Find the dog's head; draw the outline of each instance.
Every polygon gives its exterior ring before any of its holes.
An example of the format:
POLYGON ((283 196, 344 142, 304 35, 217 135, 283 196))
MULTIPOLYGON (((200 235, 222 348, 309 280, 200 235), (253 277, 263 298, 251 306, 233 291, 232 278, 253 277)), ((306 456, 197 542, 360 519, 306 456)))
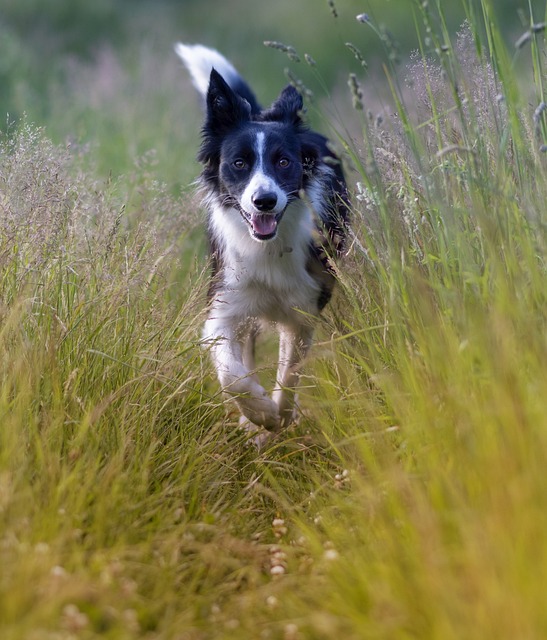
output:
POLYGON ((300 190, 305 188, 310 169, 318 159, 319 151, 306 134, 307 130, 301 119, 302 97, 292 85, 285 88, 270 108, 257 114, 251 112, 250 104, 229 86, 213 68, 207 95, 206 118, 203 130, 203 141, 198 157, 204 166, 202 177, 206 189, 224 206, 237 210, 245 221, 252 237, 258 241, 267 241, 275 238, 280 223, 289 204, 299 197, 300 190))

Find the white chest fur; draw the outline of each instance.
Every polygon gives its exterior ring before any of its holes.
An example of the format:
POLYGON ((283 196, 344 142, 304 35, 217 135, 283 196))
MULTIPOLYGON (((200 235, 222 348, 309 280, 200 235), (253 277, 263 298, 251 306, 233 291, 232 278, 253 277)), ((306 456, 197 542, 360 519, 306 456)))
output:
POLYGON ((210 230, 222 255, 219 287, 215 296, 217 310, 224 316, 258 317, 273 321, 288 322, 301 312, 316 313, 319 286, 309 274, 306 268, 309 257, 309 247, 313 230, 312 212, 299 200, 288 207, 279 225, 277 236, 268 242, 259 242, 251 237, 246 223, 236 209, 218 207, 213 209, 210 221, 210 230))

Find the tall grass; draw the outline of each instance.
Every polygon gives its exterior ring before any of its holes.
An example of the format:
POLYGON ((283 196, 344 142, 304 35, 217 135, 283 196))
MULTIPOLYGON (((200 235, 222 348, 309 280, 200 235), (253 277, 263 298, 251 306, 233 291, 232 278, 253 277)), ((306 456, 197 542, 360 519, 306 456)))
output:
MULTIPOLYGON (((3 639, 128 638, 542 638, 547 632, 544 586, 547 581, 547 499, 545 197, 544 37, 537 15, 513 52, 499 37, 491 4, 483 0, 480 15, 468 8, 469 22, 453 38, 443 26, 443 13, 415 5, 420 47, 402 75, 387 64, 393 107, 381 119, 367 109, 376 100, 367 89, 367 78, 352 77, 346 103, 359 107, 346 127, 332 123, 346 152, 349 176, 355 176, 353 234, 336 299, 320 323, 317 345, 301 379, 301 423, 258 453, 236 429, 237 418, 223 402, 199 343, 206 261, 196 255, 195 214, 187 197, 173 199, 149 156, 139 159, 132 174, 116 180, 99 180, 81 148, 56 148, 42 131, 24 124, 3 140, 0 158, 0 568, 0 628, 3 639)), ((364 37, 375 37, 375 24, 362 17, 364 37)))

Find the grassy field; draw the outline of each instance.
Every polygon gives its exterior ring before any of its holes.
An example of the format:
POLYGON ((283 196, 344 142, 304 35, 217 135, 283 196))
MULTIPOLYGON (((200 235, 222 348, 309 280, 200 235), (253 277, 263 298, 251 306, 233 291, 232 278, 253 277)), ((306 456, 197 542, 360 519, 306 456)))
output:
MULTIPOLYGON (((364 17, 359 26, 384 54, 389 100, 381 105, 376 91, 380 68, 347 77, 330 104, 309 103, 310 116, 323 123, 343 153, 354 197, 353 235, 335 299, 319 323, 317 341, 302 376, 300 423, 259 452, 247 443, 231 407, 225 404, 199 340, 208 274, 197 205, 190 191, 177 189, 192 172, 197 114, 189 132, 179 132, 181 174, 166 171, 161 149, 120 161, 124 174, 108 176, 102 159, 139 152, 124 145, 139 118, 146 92, 104 53, 104 74, 77 75, 82 103, 103 109, 114 89, 99 82, 113 76, 124 95, 97 125, 110 154, 96 155, 78 138, 79 104, 72 104, 64 119, 75 128, 74 139, 58 146, 48 131, 22 120, 11 126, 0 142, 0 637, 7 640, 155 640, 361 638, 473 640, 547 637, 547 526, 547 289, 546 285, 547 109, 545 102, 544 15, 534 15, 515 45, 501 36, 491 1, 465 5, 469 22, 455 34, 445 26, 442 13, 416 3, 418 51, 402 71, 396 68, 392 45, 375 23, 364 17)), ((174 99, 161 118, 183 121, 188 107, 174 99)), ((153 75, 161 64, 148 48, 140 61, 153 75)), ((266 360, 261 373, 270 380, 273 372, 266 360)), ((51 115, 61 119, 60 100, 51 115)))

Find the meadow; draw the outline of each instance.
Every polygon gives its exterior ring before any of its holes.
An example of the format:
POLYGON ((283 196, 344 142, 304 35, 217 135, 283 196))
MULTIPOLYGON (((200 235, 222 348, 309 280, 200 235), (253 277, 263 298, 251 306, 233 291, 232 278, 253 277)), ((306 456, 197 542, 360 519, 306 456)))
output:
MULTIPOLYGON (((371 14, 362 14, 353 27, 379 56, 371 59, 357 40, 344 48, 349 71, 323 69, 293 37, 300 64, 268 46, 258 56, 290 68, 290 78, 305 92, 309 117, 331 136, 343 159, 353 195, 352 238, 339 272, 337 295, 318 323, 317 339, 301 378, 299 423, 258 451, 237 428, 237 415, 221 394, 200 336, 209 273, 199 205, 189 184, 198 170, 193 158, 199 136, 200 108, 175 90, 174 79, 184 72, 151 45, 141 48, 136 75, 107 47, 92 62, 68 60, 64 78, 49 89, 54 95, 45 108, 11 78, 13 95, 26 95, 30 113, 10 116, 0 144, 0 637, 7 640, 189 640, 257 638, 289 640, 347 638, 433 639, 544 638, 547 634, 547 418, 547 289, 546 285, 547 111, 545 96, 545 14, 527 4, 527 23, 510 39, 501 27, 495 1, 463 2, 466 23, 453 30, 441 3, 414 3, 416 50, 408 62, 371 14), (153 112, 166 136, 158 140, 143 123, 153 112), (159 110, 148 102, 155 86, 166 87, 159 110), (308 95, 308 83, 332 87, 331 95, 308 95)), ((273 367, 266 356, 258 373, 272 386, 273 367)), ((336 4, 322 5, 323 19, 337 25, 336 4)))

